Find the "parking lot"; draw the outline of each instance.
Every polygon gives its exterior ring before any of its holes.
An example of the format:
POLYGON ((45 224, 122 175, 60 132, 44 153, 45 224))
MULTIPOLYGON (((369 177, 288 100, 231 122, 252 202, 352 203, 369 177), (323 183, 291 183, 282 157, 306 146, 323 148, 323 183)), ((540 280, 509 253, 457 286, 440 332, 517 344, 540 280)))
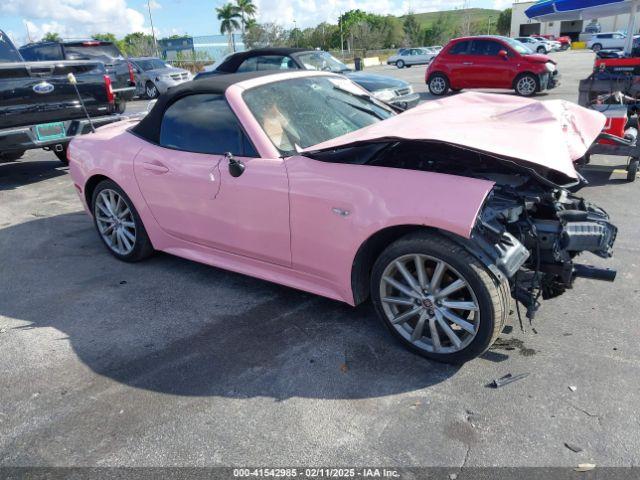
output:
MULTIPOLYGON (((587 462, 602 466, 631 466, 640 464, 640 360, 638 314, 640 307, 640 238, 639 183, 627 183, 619 158, 593 157, 594 166, 583 172, 592 183, 580 193, 608 211, 620 230, 612 260, 584 256, 582 262, 619 269, 616 283, 577 280, 574 290, 545 303, 531 326, 526 321, 522 333, 516 315, 496 345, 481 358, 458 367, 434 363, 411 354, 393 340, 368 304, 356 308, 273 284, 162 254, 140 264, 125 264, 114 259, 101 244, 89 217, 83 212, 67 172, 50 152, 30 151, 19 161, 0 165, 0 466, 319 466, 360 465, 465 467, 474 466, 573 466, 587 462), (490 381, 508 374, 528 373, 528 377, 499 389, 489 388, 490 381), (583 448, 576 454, 565 443, 583 448)), ((590 52, 553 53, 562 75, 562 86, 538 98, 577 100, 577 80, 588 75, 594 58, 590 52)), ((384 66, 369 69, 409 80, 427 101, 423 66, 404 70, 384 66)), ((130 104, 130 112, 144 109, 147 102, 130 104)))

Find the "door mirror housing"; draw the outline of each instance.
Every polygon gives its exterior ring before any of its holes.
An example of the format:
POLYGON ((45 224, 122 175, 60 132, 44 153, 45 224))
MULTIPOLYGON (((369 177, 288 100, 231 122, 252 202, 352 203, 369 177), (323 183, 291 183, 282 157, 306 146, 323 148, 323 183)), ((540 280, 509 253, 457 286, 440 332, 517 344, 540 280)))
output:
POLYGON ((502 58, 506 60, 508 57, 508 52, 505 50, 500 50, 498 53, 498 55, 502 58))
POLYGON ((246 167, 243 162, 239 161, 235 159, 232 153, 228 152, 225 155, 228 161, 228 165, 229 173, 232 177, 236 178, 242 175, 246 167))

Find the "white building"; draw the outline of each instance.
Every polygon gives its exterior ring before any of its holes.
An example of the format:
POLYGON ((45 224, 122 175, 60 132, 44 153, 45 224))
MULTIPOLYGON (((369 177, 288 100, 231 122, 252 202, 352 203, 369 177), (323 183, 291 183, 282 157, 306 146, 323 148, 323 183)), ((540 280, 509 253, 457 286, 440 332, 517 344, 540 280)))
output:
MULTIPOLYGON (((571 37, 573 41, 582 40, 588 40, 590 35, 580 35, 588 24, 595 22, 599 24, 602 32, 606 32, 625 31, 627 27, 629 18, 628 14, 608 17, 603 17, 596 20, 591 20, 559 21, 541 23, 530 19, 524 14, 525 10, 536 2, 527 0, 523 1, 516 0, 512 6, 511 37, 523 36, 527 36, 535 34, 551 34, 556 36, 567 35, 571 37)), ((640 28, 640 14, 636 14, 636 29, 640 28)))

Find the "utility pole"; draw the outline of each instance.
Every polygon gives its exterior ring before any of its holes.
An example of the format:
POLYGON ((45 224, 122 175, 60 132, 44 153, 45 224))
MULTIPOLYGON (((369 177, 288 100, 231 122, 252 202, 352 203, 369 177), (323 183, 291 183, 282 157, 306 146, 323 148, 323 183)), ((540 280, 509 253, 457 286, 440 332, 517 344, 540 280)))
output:
POLYGON ((340 30, 341 50, 341 54, 343 58, 344 56, 344 47, 343 28, 343 19, 342 12, 340 12, 339 22, 340 30))
POLYGON ((28 41, 29 44, 30 42, 31 44, 32 40, 29 29, 27 21, 22 20, 26 29, 28 41))
POLYGON ((295 19, 293 19, 294 26, 295 38, 295 43, 296 49, 298 46, 298 39, 297 24, 295 19))
POLYGON ((152 32, 152 34, 154 45, 155 52, 157 57, 160 57, 155 32, 151 11, 150 0, 147 0, 148 11, 149 15, 152 32))

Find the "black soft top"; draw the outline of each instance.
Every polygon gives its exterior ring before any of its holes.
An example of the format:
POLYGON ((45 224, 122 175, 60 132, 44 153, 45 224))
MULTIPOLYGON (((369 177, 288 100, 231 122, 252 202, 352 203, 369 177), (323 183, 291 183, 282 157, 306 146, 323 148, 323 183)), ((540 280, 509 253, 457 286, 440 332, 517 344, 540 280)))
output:
POLYGON ((154 143, 159 143, 161 125, 165 110, 173 103, 177 100, 183 97, 194 94, 224 94, 229 86, 243 81, 274 74, 283 73, 280 71, 258 71, 206 77, 195 81, 186 82, 172 88, 165 93, 161 95, 152 109, 141 121, 131 129, 133 133, 154 143))
POLYGON ((273 48, 263 48, 250 50, 236 53, 230 56, 221 63, 216 69, 218 71, 230 73, 236 72, 241 63, 246 59, 257 56, 274 55, 289 56, 300 52, 313 51, 306 48, 276 47, 273 48))

